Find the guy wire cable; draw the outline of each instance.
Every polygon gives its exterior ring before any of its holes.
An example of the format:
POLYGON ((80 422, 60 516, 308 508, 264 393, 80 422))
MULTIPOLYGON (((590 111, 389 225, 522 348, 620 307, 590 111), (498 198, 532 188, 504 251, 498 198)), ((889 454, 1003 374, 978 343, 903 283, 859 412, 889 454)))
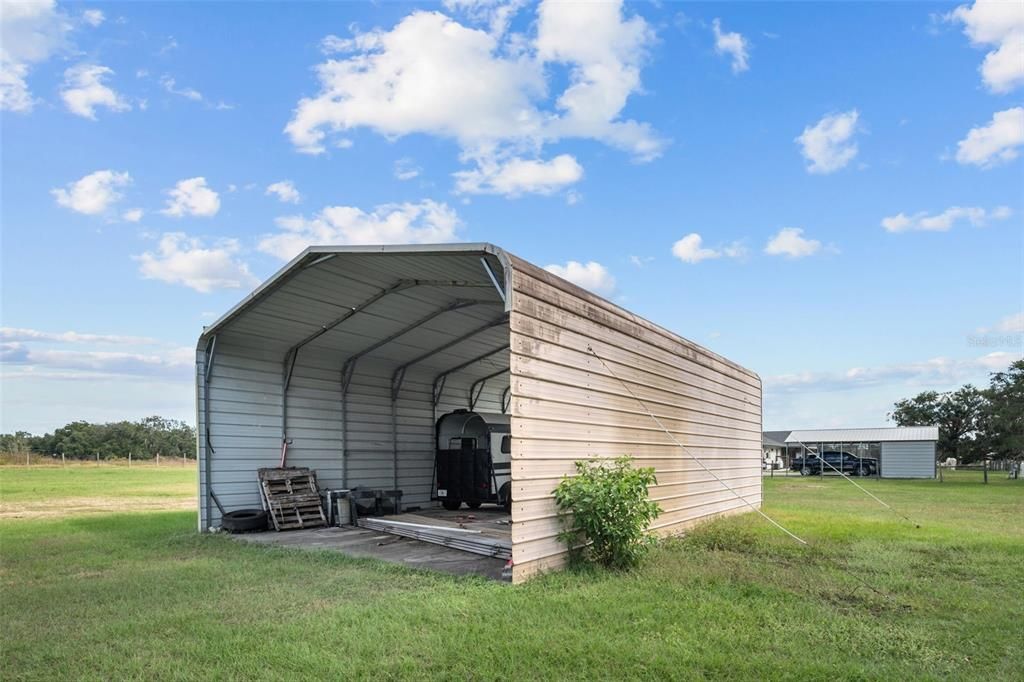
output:
MULTIPOLYGON (((671 440, 688 456, 696 462, 708 473, 744 503, 773 525, 790 537, 813 551, 820 557, 830 562, 835 567, 843 569, 844 574, 852 577, 859 583, 873 592, 895 603, 897 599, 872 585, 850 568, 793 533, 751 503, 726 483, 680 442, 673 435, 647 406, 645 402, 635 394, 624 380, 620 378, 596 352, 589 344, 587 350, 598 359, 608 373, 619 382, 646 413, 671 440)), ((902 608, 910 608, 904 604, 902 608)))
MULTIPOLYGON (((856 487, 879 503, 907 521, 919 529, 921 526, 904 514, 900 512, 858 484, 851 478, 843 474, 840 470, 835 468, 832 464, 826 461, 822 455, 818 454, 819 461, 827 465, 856 487)), ((802 442, 798 440, 796 442, 803 447, 806 453, 811 450, 802 442)))
POLYGON ((803 545, 808 545, 809 543, 784 527, 746 499, 724 481, 714 472, 706 466, 681 443, 674 436, 662 423, 658 418, 647 406, 629 387, 623 380, 616 375, 602 358, 601 358, 589 344, 586 349, 599 360, 612 377, 619 381, 627 391, 641 406, 647 414, 659 427, 684 453, 696 462, 708 473, 744 503, 772 524, 803 545))

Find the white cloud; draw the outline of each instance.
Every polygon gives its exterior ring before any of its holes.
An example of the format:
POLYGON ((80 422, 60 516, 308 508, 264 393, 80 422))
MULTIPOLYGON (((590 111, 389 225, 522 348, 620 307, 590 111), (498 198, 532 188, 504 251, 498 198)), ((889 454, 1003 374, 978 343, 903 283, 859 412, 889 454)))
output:
POLYGON ((133 208, 125 211, 121 214, 122 219, 128 222, 136 223, 140 221, 144 215, 143 209, 139 208, 133 208))
POLYGON ((207 293, 219 289, 253 288, 259 281, 250 271, 248 265, 236 258, 240 248, 238 241, 233 239, 222 240, 209 247, 205 246, 201 240, 180 233, 166 233, 160 238, 157 252, 146 252, 134 258, 140 263, 140 272, 144 278, 159 280, 167 283, 183 285, 202 293, 207 293))
POLYGON ((541 126, 540 116, 531 105, 531 96, 544 92, 543 76, 529 59, 506 59, 496 54, 498 45, 494 38, 483 32, 468 28, 436 12, 413 12, 391 30, 356 34, 343 48, 356 54, 348 59, 327 61, 315 67, 322 90, 317 97, 301 99, 285 130, 295 146, 305 153, 323 153, 326 133, 367 126, 390 138, 420 132, 455 138, 468 148, 484 140, 501 139, 511 134, 535 135, 541 126))
POLYGON ((992 327, 984 327, 977 330, 979 334, 998 333, 1004 333, 1008 334, 1019 333, 1024 333, 1024 312, 1018 312, 1007 316, 1003 318, 992 327))
POLYGON ((821 250, 822 246, 820 241, 803 237, 803 230, 799 228, 782 228, 776 235, 772 237, 766 245, 764 252, 770 255, 781 255, 792 258, 799 258, 812 255, 821 250))
POLYGON ((82 14, 82 20, 91 27, 99 27, 105 20, 105 16, 102 10, 96 9, 87 9, 82 14))
POLYGON ((165 75, 160 78, 160 84, 163 89, 169 93, 194 101, 203 101, 204 97, 200 92, 193 88, 189 87, 177 87, 176 79, 168 75, 165 75))
POLYGON ((311 219, 301 216, 280 217, 276 222, 282 231, 277 234, 263 236, 258 245, 260 251, 288 260, 310 245, 365 245, 419 243, 437 243, 455 241, 461 223, 455 211, 444 203, 425 200, 418 203, 390 204, 378 206, 370 213, 353 206, 327 206, 311 219))
POLYGON ((115 112, 127 111, 132 107, 126 99, 104 83, 105 79, 114 73, 110 68, 95 64, 81 63, 64 71, 64 81, 60 94, 68 110, 76 115, 95 120, 95 110, 100 106, 115 112))
POLYGON ((549 194, 579 181, 583 175, 583 168, 572 155, 562 154, 547 162, 540 160, 529 160, 516 157, 503 161, 488 159, 480 162, 477 169, 457 172, 453 175, 456 180, 456 192, 474 194, 497 194, 514 197, 527 193, 549 194))
POLYGON ((979 69, 983 80, 991 91, 997 93, 1009 92, 1024 83, 1024 4, 1014 0, 978 0, 970 7, 962 5, 946 16, 949 20, 962 23, 966 34, 973 45, 981 47, 991 46, 995 48, 987 54, 979 69))
POLYGON ((220 207, 219 195, 207 186, 205 177, 195 177, 179 181, 175 187, 166 192, 170 197, 166 203, 166 208, 160 211, 166 215, 177 217, 191 215, 209 217, 217 214, 220 207))
POLYGON ((117 189, 130 185, 133 178, 126 172, 117 172, 110 170, 98 170, 76 181, 68 184, 66 188, 55 188, 50 191, 59 205, 77 212, 88 215, 97 215, 103 213, 124 197, 117 189))
POLYGON ((801 153, 808 162, 807 171, 814 174, 827 174, 842 169, 857 155, 858 147, 852 139, 857 130, 859 115, 858 110, 854 109, 846 112, 827 115, 814 125, 806 127, 801 135, 794 140, 801 146, 801 153))
POLYGON ((323 54, 330 55, 349 51, 354 47, 350 41, 333 34, 329 34, 322 39, 320 43, 320 49, 323 54))
POLYGON ((1012 333, 1024 333, 1024 312, 1020 312, 1010 315, 1004 318, 996 325, 995 329, 997 332, 1012 333))
MULTIPOLYGON (((704 247, 702 236, 698 233, 690 233, 674 243, 671 251, 675 257, 686 263, 696 264, 702 261, 724 257, 733 258, 744 258, 748 253, 746 248, 739 240, 723 247, 715 248, 704 247)), ((633 263, 639 265, 635 260, 633 263)))
POLYGON ((396 179, 404 181, 410 180, 419 176, 421 172, 420 168, 416 166, 413 159, 407 157, 396 160, 394 166, 394 175, 396 179))
POLYGON ((629 260, 631 264, 639 268, 643 268, 647 266, 646 265, 654 260, 654 257, 650 256, 643 257, 636 255, 630 255, 629 260))
POLYGON ((1017 148, 1024 144, 1024 108, 1016 107, 995 113, 991 121, 985 126, 972 128, 965 139, 959 142, 956 158, 958 163, 976 165, 986 169, 1015 159, 1019 154, 1017 148))
POLYGON ((749 41, 737 32, 722 32, 720 20, 716 17, 712 23, 712 30, 715 37, 715 52, 720 55, 729 55, 731 59, 731 67, 734 74, 740 73, 749 69, 749 41))
POLYGON ((965 221, 974 226, 984 226, 988 220, 1000 220, 1008 218, 1013 213, 1008 206, 1001 206, 989 211, 979 207, 965 207, 953 206, 940 213, 933 215, 929 215, 925 212, 919 212, 909 216, 903 213, 883 218, 881 224, 884 229, 890 232, 917 231, 947 231, 960 221, 965 221))
POLYGON ((545 266, 545 270, 583 288, 590 290, 596 293, 608 295, 614 292, 616 284, 615 278, 610 274, 606 267, 596 261, 590 261, 585 264, 571 259, 564 265, 553 264, 545 266))
POLYGON ((774 393, 796 393, 816 391, 842 391, 903 382, 914 385, 949 385, 984 372, 1005 370, 1011 362, 1021 358, 1021 353, 1000 351, 965 360, 957 360, 946 357, 937 357, 926 361, 870 367, 855 367, 839 372, 806 372, 765 377, 766 391, 774 393))
POLYGON ((413 11, 390 30, 354 31, 352 39, 330 39, 331 50, 351 53, 345 58, 328 60, 316 67, 320 88, 318 95, 300 100, 284 131, 299 151, 316 154, 325 152, 328 137, 363 126, 391 139, 419 132, 456 140, 464 162, 476 164, 484 177, 490 168, 539 155, 544 145, 565 138, 593 139, 630 152, 638 161, 657 157, 665 144, 646 124, 620 118, 629 97, 640 90, 640 67, 655 36, 640 16, 625 17, 620 2, 569 4, 547 1, 539 5, 536 34, 531 40, 521 34, 504 35, 467 26, 438 12, 413 11), (549 93, 549 69, 568 69, 568 85, 559 93, 549 93))
POLYGON ((0 64, 0 110, 11 111, 22 113, 30 112, 34 107, 34 100, 28 88, 26 79, 28 72, 28 65, 14 62, 0 64))
MULTIPOLYGON (((184 378, 194 370, 195 350, 187 347, 176 348, 158 353, 138 353, 118 351, 55 350, 32 348, 22 343, 0 343, 0 358, 5 366, 23 366, 34 372, 37 368, 71 370, 74 374, 63 374, 60 378, 76 378, 79 372, 101 373, 107 375, 174 376, 184 378)), ((85 375, 77 378, 100 378, 93 375, 85 375)), ((49 375, 43 378, 53 378, 49 375)))
POLYGON ((0 9, 0 111, 29 112, 34 108, 35 102, 26 81, 31 65, 43 62, 68 47, 68 35, 74 26, 64 13, 59 10, 53 0, 43 0, 20 2, 10 2, 5 0, 0 9))
POLYGON ((474 22, 487 24, 491 34, 497 37, 504 35, 507 30, 512 18, 527 4, 526 0, 443 0, 443 5, 448 11, 461 13, 474 22))
POLYGON ((273 183, 266 188, 266 195, 276 195, 280 202, 298 204, 301 200, 301 196, 291 180, 284 180, 273 183))
POLYGON ((721 252, 711 249, 702 247, 702 238, 700 234, 696 233, 690 233, 674 243, 672 249, 673 255, 684 262, 695 264, 705 260, 717 258, 721 256, 721 252))
POLYGON ((26 328, 2 327, 0 331, 0 341, 13 342, 45 342, 126 345, 152 345, 158 343, 155 339, 148 337, 107 334, 82 333, 73 331, 61 332, 48 332, 26 328))

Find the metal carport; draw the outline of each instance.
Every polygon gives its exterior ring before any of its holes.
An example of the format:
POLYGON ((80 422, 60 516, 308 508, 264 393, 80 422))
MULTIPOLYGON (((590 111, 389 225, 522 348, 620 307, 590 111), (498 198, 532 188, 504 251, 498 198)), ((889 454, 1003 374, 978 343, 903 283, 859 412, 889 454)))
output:
POLYGON ((346 488, 357 485, 403 490, 403 506, 430 505, 435 418, 458 407, 511 414, 514 581, 564 562, 551 490, 576 459, 627 454, 658 470, 659 482, 650 492, 665 510, 655 529, 667 534, 705 517, 760 504, 761 385, 757 375, 487 243, 418 246, 310 247, 202 333, 197 350, 200 529, 216 526, 220 515, 212 493, 226 510, 260 506, 255 469, 277 464, 286 445, 288 463, 316 469, 323 487, 346 488), (746 498, 746 503, 709 476, 661 432, 620 380, 651 408, 681 442, 746 498), (594 354, 616 369, 613 378, 594 354))

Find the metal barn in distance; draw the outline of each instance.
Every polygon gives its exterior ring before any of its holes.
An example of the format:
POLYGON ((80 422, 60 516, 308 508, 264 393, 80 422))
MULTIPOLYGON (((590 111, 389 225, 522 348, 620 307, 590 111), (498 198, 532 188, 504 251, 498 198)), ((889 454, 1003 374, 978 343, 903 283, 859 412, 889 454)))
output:
MULTIPOLYGON (((256 469, 277 466, 285 454, 288 465, 313 468, 323 489, 379 488, 401 491, 398 513, 458 505, 459 497, 437 485, 439 419, 458 410, 501 416, 492 453, 506 452, 509 499, 508 541, 511 547, 513 583, 564 564, 566 557, 552 492, 563 475, 573 473, 575 460, 631 455, 638 465, 655 467, 659 481, 649 492, 663 510, 653 529, 661 535, 677 532, 702 519, 761 506, 761 381, 755 373, 490 244, 308 248, 202 333, 197 347, 197 390, 200 529, 217 527, 222 512, 261 506, 256 469), (643 407, 648 407, 692 455, 677 447, 643 407), (694 456, 735 490, 735 494, 701 467, 694 456)), ((462 439, 450 447, 483 450, 480 442, 462 439)))

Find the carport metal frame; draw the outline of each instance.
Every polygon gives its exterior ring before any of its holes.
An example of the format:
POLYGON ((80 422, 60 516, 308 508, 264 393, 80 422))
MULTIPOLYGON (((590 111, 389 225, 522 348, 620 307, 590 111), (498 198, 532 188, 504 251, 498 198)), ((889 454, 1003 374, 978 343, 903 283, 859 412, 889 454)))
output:
POLYGON ((391 379, 391 415, 394 487, 398 487, 398 473, 397 410, 397 402, 406 372, 409 368, 435 355, 451 348, 495 327, 505 324, 509 320, 508 313, 503 313, 502 315, 466 333, 428 351, 401 365, 394 370, 391 379))
MULTIPOLYGON (((480 261, 490 283, 456 280, 400 280, 346 311, 288 349, 282 359, 281 430, 282 450, 287 446, 287 415, 288 393, 299 349, 341 324, 385 296, 417 286, 475 287, 494 287, 503 305, 504 312, 500 322, 492 321, 475 333, 507 321, 511 304, 506 295, 511 283, 511 265, 505 252, 488 243, 464 243, 466 244, 357 246, 309 246, 224 314, 205 328, 199 342, 206 342, 202 352, 204 367, 202 386, 204 432, 203 437, 203 456, 205 493, 203 501, 207 519, 211 518, 212 505, 211 454, 215 452, 210 435, 210 391, 211 373, 216 347, 217 331, 240 314, 255 302, 265 298, 303 271, 332 259, 339 254, 391 254, 402 255, 412 253, 481 253, 480 261), (498 260, 503 270, 504 282, 499 281, 488 261, 488 255, 498 260)), ((342 478, 344 486, 348 481, 347 432, 347 414, 346 393, 355 367, 351 367, 347 383, 343 373, 342 408, 342 478)), ((396 392, 393 387, 392 412, 393 450, 397 461, 396 392)), ((425 319, 401 332, 406 333, 429 320, 425 319)), ((417 362, 445 349, 440 348, 421 358, 417 362)), ((480 301, 473 304, 485 304, 489 302, 480 301)), ((395 473, 397 488, 397 463, 395 473)))

